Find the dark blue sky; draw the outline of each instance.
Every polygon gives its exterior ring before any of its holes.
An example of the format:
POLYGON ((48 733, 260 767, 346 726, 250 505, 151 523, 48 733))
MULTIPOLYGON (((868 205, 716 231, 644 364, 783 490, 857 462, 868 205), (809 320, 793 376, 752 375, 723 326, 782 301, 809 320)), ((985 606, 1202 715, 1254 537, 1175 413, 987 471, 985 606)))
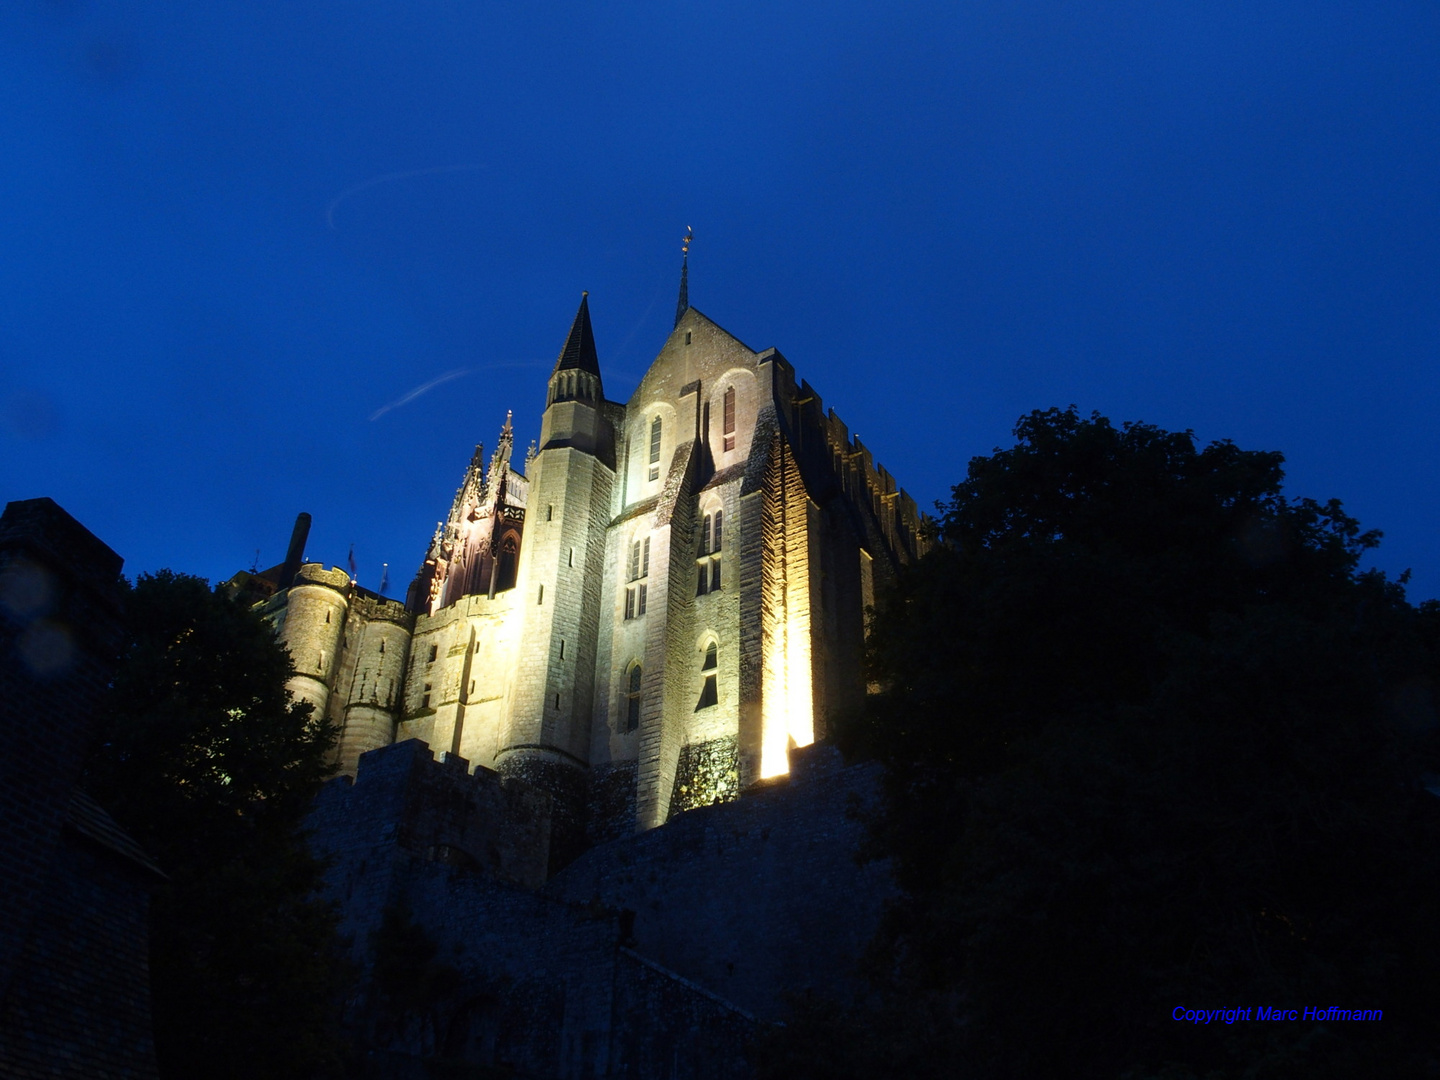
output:
POLYGON ((518 447, 537 435, 545 377, 587 288, 608 396, 625 400, 671 327, 682 231, 693 225, 692 302, 753 348, 777 346, 924 507, 947 494, 971 457, 1010 443, 1015 418, 1033 408, 1067 404, 1287 454, 1290 493, 1332 498, 1386 537, 1375 564, 1415 572, 1412 599, 1440 595, 1440 303, 1440 7, 1423 3, 1235 2, 699 3, 609 4, 340 0, 11 0, 0 7, 0 500, 51 495, 122 554, 131 573, 167 566, 213 578, 279 561, 296 511, 315 515, 309 556, 342 565, 352 541, 364 585, 389 561, 393 594, 403 592, 478 440, 490 449, 507 408, 515 409, 518 447), (377 416, 419 385, 464 372, 377 416))

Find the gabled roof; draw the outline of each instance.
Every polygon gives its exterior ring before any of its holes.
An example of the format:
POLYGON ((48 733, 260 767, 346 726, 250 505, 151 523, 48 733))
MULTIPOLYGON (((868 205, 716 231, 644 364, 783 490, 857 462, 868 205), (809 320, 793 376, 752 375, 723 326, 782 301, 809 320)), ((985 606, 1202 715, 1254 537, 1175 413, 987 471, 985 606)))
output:
POLYGON ((564 346, 561 351, 552 374, 567 370, 580 370, 600 377, 600 371, 588 307, 588 292, 582 294, 582 300, 564 346))

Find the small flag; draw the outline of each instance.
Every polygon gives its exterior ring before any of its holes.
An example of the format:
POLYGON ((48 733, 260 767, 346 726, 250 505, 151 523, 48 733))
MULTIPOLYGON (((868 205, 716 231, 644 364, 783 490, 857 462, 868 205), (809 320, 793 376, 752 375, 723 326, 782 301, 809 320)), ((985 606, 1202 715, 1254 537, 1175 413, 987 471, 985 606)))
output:
POLYGON ((384 596, 389 586, 388 575, 388 562, 382 565, 382 576, 378 592, 382 596, 384 596))

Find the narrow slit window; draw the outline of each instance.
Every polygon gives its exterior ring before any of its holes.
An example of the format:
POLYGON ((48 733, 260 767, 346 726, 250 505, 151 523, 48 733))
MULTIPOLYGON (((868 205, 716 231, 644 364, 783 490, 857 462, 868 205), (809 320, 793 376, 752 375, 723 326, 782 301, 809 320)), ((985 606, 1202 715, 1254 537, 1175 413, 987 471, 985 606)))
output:
POLYGON ((648 577, 648 569, 650 553, 650 538, 646 537, 643 542, 642 549, 640 572, 640 578, 648 577))
POLYGON ((637 605, 637 616, 644 615, 646 610, 647 591, 648 585, 641 583, 638 588, 637 605))
POLYGON ((711 550, 717 553, 721 551, 722 543, 722 534, 723 510, 716 510, 714 514, 713 545, 711 550))
POLYGON ((726 389, 723 397, 722 446, 724 451, 732 451, 735 447, 735 404, 736 394, 734 386, 726 389))
POLYGON ((662 436, 662 423, 661 418, 657 416, 652 422, 650 434, 649 464, 648 479, 653 481, 658 479, 662 436))
POLYGON ((708 567, 703 560, 698 566, 696 597, 707 594, 709 577, 708 567))
POLYGON ((433 663, 436 661, 438 654, 438 645, 432 644, 430 647, 428 662, 433 663))
POLYGON ((559 643, 559 659, 565 659, 565 640, 561 639, 559 643))
POLYGON ((624 618, 627 620, 635 618, 635 609, 636 591, 634 587, 625 589, 625 601, 624 618))
POLYGON ((642 672, 641 666, 637 664, 630 669, 626 697, 626 712, 625 731, 632 732, 638 728, 640 716, 642 672))
POLYGON ((538 587, 537 600, 537 605, 543 605, 544 590, 544 586, 543 584, 538 587))
POLYGON ((572 546, 568 551, 568 566, 573 568, 574 564, 574 549, 572 546))
POLYGON ((710 572, 710 592, 716 592, 721 590, 721 561, 718 557, 711 561, 710 572))
POLYGON ((711 546, 712 536, 712 515, 706 514, 703 519, 701 543, 700 550, 702 554, 707 554, 712 550, 711 546))
POLYGON ((382 640, 379 644, 378 652, 382 655, 385 653, 385 642, 382 640))

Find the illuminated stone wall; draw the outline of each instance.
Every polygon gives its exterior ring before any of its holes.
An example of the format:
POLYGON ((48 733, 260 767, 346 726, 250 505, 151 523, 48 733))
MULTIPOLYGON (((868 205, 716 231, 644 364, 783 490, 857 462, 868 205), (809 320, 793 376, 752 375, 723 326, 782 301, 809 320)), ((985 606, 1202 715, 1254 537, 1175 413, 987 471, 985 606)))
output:
POLYGON ((474 594, 432 614, 416 616, 404 688, 403 707, 395 739, 420 738, 438 752, 458 753, 487 766, 492 765, 503 733, 509 677, 514 665, 518 625, 514 612, 519 599, 517 589, 496 594, 495 598, 474 594))

